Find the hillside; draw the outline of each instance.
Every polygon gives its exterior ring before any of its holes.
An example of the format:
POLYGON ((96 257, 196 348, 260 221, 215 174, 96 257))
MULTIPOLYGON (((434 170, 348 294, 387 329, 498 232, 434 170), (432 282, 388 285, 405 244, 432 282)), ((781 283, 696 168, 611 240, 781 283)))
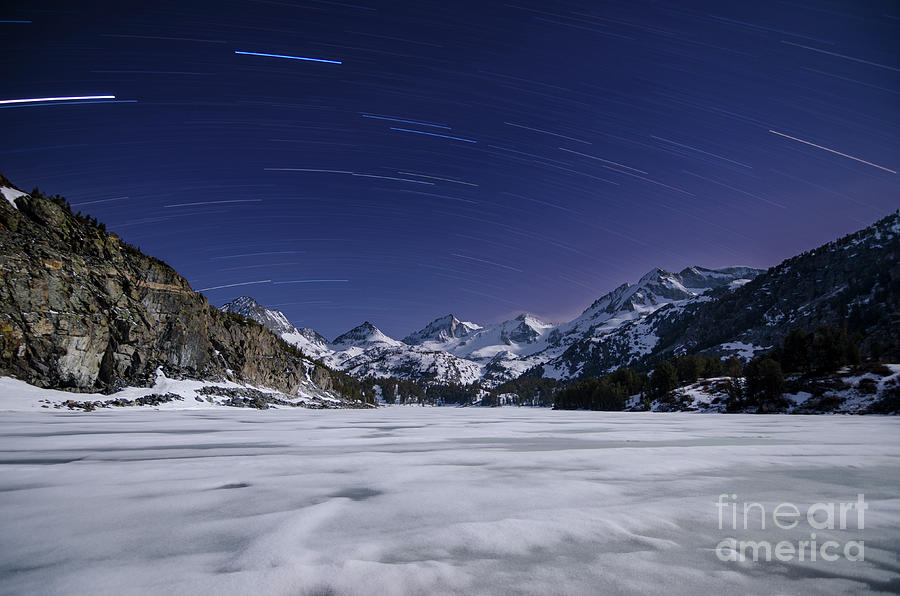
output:
POLYGON ((831 325, 857 336, 865 359, 900 360, 900 315, 897 308, 900 279, 900 211, 858 232, 792 258, 766 271, 742 267, 715 269, 690 267, 676 273, 654 268, 634 284, 625 283, 591 303, 575 320, 555 325, 526 314, 486 327, 445 315, 399 341, 388 336, 368 321, 329 341, 312 329, 295 327, 282 312, 265 308, 247 295, 216 308, 167 265, 129 245, 92 218, 73 213, 62 197, 47 197, 38 191, 26 194, 0 176, 0 322, 0 376, 12 376, 40 387, 109 394, 126 387, 151 387, 159 377, 243 383, 291 394, 342 395, 373 400, 376 389, 362 379, 399 379, 427 386, 480 384, 490 388, 520 377, 546 377, 560 381, 603 375, 625 365, 648 370, 661 360, 685 354, 747 359, 780 343, 792 329, 831 325))
POLYGON ((290 395, 307 394, 336 397, 341 391, 359 397, 359 386, 353 379, 315 362, 253 320, 216 309, 167 264, 140 252, 91 218, 74 214, 62 197, 47 197, 36 190, 26 195, 7 180, 0 178, 5 201, 0 201, 0 375, 18 378, 38 387, 107 393, 129 386, 147 387, 156 381, 158 369, 168 377, 237 382, 270 388, 290 395))
POLYGON ((866 358, 896 361, 900 358, 900 213, 896 212, 861 230, 789 259, 737 287, 726 286, 713 289, 700 300, 665 305, 647 316, 630 321, 607 332, 585 337, 574 343, 561 355, 529 373, 562 378, 600 375, 626 365, 651 366, 655 362, 678 354, 737 355, 745 359, 779 344, 793 328, 813 329, 823 324, 844 328, 860 337, 862 354, 866 358))

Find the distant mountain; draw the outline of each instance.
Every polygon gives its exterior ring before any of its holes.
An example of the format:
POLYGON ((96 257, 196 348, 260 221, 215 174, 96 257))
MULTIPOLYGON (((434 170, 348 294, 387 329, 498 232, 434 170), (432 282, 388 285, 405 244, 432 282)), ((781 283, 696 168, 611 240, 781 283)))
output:
POLYGON ((256 300, 248 296, 242 296, 223 305, 220 310, 227 312, 235 313, 256 321, 289 343, 297 347, 306 355, 318 359, 330 353, 326 339, 311 328, 303 328, 299 329, 293 325, 281 311, 268 309, 259 304, 256 300))
MULTIPOLYGON (((501 382, 515 377, 529 369, 550 363, 546 370, 549 375, 558 378, 569 378, 580 375, 582 371, 577 362, 567 363, 565 368, 555 364, 572 345, 602 337, 631 322, 644 319, 660 308, 670 305, 683 306, 692 302, 701 302, 708 299, 708 293, 717 289, 729 289, 739 287, 760 274, 761 270, 744 267, 732 267, 721 269, 708 269, 700 267, 689 267, 678 273, 673 273, 657 268, 650 271, 634 284, 625 283, 593 302, 582 314, 571 321, 554 326, 546 325, 530 347, 518 352, 498 350, 485 369, 485 377, 492 382, 501 382)), ((628 347, 633 351, 640 351, 642 347, 639 342, 628 347)))
POLYGON ((446 383, 469 384, 478 381, 482 376, 482 367, 477 363, 440 350, 430 350, 421 346, 409 346, 401 342, 390 344, 381 342, 356 352, 350 350, 338 352, 326 361, 337 368, 360 378, 370 377, 375 378, 395 377, 429 383, 448 384, 446 383))
POLYGON ((454 315, 450 314, 434 320, 424 328, 405 337, 402 341, 410 345, 420 345, 426 343, 434 345, 445 345, 459 339, 464 338, 483 328, 473 323, 460 321, 454 315))
POLYGON ((489 386, 526 374, 563 379, 603 374, 624 365, 647 364, 673 354, 701 352, 708 355, 749 357, 778 343, 794 326, 810 329, 821 323, 849 326, 864 336, 864 351, 869 354, 898 353, 897 287, 900 274, 897 263, 897 213, 862 231, 789 260, 767 271, 746 267, 706 268, 693 266, 674 273, 655 267, 635 283, 625 283, 597 299, 574 320, 554 325, 527 314, 497 324, 482 326, 446 314, 397 342, 368 321, 327 343, 312 330, 296 330, 278 311, 269 311, 246 299, 233 307, 273 329, 282 330, 281 337, 336 368, 361 377, 397 377, 433 383, 469 383, 477 380, 489 386))
POLYGON ((446 314, 398 342, 367 321, 329 342, 311 328, 298 329, 281 313, 242 295, 216 310, 169 266, 127 244, 91 217, 73 213, 63 198, 23 192, 0 175, 0 375, 12 376, 43 387, 110 392, 126 385, 150 385, 162 370, 167 377, 250 383, 290 394, 307 393, 327 400, 344 390, 356 396, 365 390, 354 378, 396 377, 432 384, 481 382, 489 387, 524 374, 564 379, 604 374, 624 365, 652 366, 658 360, 685 353, 748 358, 777 344, 795 327, 811 330, 821 324, 840 326, 862 337, 862 354, 873 358, 900 359, 900 210, 860 231, 787 260, 767 271, 743 267, 712 269, 691 266, 676 273, 654 268, 633 284, 625 283, 593 302, 574 320, 554 325, 527 313, 500 323, 482 326, 446 314))
MULTIPOLYGON (((126 386, 148 387, 161 377, 210 381, 232 381, 277 390, 287 395, 315 398, 316 403, 348 404, 339 393, 344 386, 358 389, 357 381, 315 362, 253 320, 216 310, 166 263, 146 255, 120 239, 91 217, 74 214, 63 197, 47 197, 37 191, 25 194, 0 175, 0 259, 0 376, 11 376, 40 387, 86 392, 112 392, 126 386)), ((276 327, 281 322, 274 318, 266 322, 276 327)))
POLYGON ((279 311, 266 308, 250 297, 242 296, 223 305, 221 310, 242 315, 258 322, 301 350, 306 355, 320 360, 332 368, 338 369, 360 378, 376 378, 395 377, 425 382, 469 384, 480 379, 482 375, 482 367, 477 363, 459 358, 450 353, 421 346, 412 346, 389 337, 368 321, 339 336, 329 343, 320 334, 309 328, 298 329, 279 311))
POLYGON ((647 315, 609 328, 597 327, 573 343, 562 353, 531 372, 559 378, 602 374, 624 365, 652 361, 678 354, 695 353, 723 356, 734 354, 746 358, 780 343, 792 329, 799 327, 809 331, 822 324, 844 327, 862 337, 862 352, 869 357, 896 359, 900 354, 900 216, 900 210, 860 231, 787 260, 746 282, 736 280, 719 286, 694 301, 669 303, 647 315))
POLYGON ((400 342, 389 337, 368 321, 339 336, 332 341, 332 348, 337 349, 346 349, 351 347, 366 348, 376 345, 381 345, 398 346, 400 342))
POLYGON ((280 311, 267 309, 263 307, 255 300, 251 297, 247 296, 241 296, 227 303, 219 308, 224 312, 236 313, 248 318, 252 318, 274 333, 280 335, 286 333, 296 332, 296 328, 280 311))
POLYGON ((556 345, 570 345, 574 338, 580 339, 610 330, 628 321, 644 317, 664 306, 698 299, 714 289, 741 287, 763 271, 746 267, 732 267, 721 269, 708 269, 700 267, 689 267, 676 274, 656 268, 648 272, 635 284, 623 284, 594 302, 576 319, 557 328, 549 340, 556 345))
POLYGON ((312 330, 296 330, 280 312, 266 309, 248 297, 242 297, 223 307, 253 318, 274 331, 281 331, 281 337, 331 366, 357 376, 382 378, 390 376, 434 383, 470 383, 478 380, 491 385, 514 378, 528 370, 557 358, 572 345, 586 338, 607 333, 631 321, 642 319, 661 307, 671 304, 683 305, 696 300, 704 300, 706 293, 718 288, 736 288, 751 280, 762 271, 744 267, 717 269, 692 267, 675 274, 655 268, 634 284, 624 284, 596 301, 574 320, 560 325, 545 322, 528 313, 498 324, 483 326, 461 321, 451 314, 438 318, 400 342, 388 336, 368 321, 339 336, 327 346, 321 340, 310 346, 309 335, 322 338, 312 330))

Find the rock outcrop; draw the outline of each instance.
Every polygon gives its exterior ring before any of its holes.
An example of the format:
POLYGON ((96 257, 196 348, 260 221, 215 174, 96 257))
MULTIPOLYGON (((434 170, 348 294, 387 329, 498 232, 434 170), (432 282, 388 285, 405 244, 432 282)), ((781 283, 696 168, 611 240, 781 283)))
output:
MULTIPOLYGON (((0 375, 13 376, 40 387, 109 392, 126 385, 150 386, 158 366, 170 377, 236 381, 273 388, 290 395, 302 390, 332 391, 354 382, 310 359, 255 321, 215 309, 166 263, 140 252, 91 218, 73 213, 63 198, 44 196, 37 191, 0 202, 0 375)), ((9 191, 15 187, 0 175, 0 185, 9 191)))

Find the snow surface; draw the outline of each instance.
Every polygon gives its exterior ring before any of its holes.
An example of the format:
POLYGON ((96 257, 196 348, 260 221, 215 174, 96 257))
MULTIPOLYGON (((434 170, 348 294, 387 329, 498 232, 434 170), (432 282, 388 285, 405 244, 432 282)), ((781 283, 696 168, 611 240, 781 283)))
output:
POLYGON ((118 399, 131 400, 154 394, 176 394, 183 399, 153 405, 137 406, 124 406, 130 409, 161 410, 192 410, 228 407, 222 405, 220 396, 202 394, 199 390, 209 387, 232 389, 248 389, 276 395, 280 398, 298 405, 322 401, 341 401, 313 386, 310 380, 310 388, 300 388, 297 395, 287 395, 270 388, 236 383, 231 381, 204 381, 188 379, 174 379, 166 377, 161 369, 157 369, 153 387, 128 387, 111 394, 87 393, 78 393, 37 387, 20 380, 8 377, 0 377, 0 412, 46 410, 69 400, 80 402, 105 402, 118 399))
POLYGON ((718 348, 726 352, 730 352, 735 356, 746 361, 752 359, 757 351, 761 351, 771 349, 771 346, 768 347, 758 346, 737 341, 720 344, 718 348))
POLYGON ((332 350, 328 348, 327 344, 310 337, 310 333, 295 329, 295 331, 283 333, 279 336, 284 340, 300 349, 302 353, 312 358, 321 359, 332 354, 332 350))
POLYGON ((22 196, 26 196, 26 193, 10 187, 0 187, 0 192, 5 200, 7 200, 14 209, 18 209, 15 203, 15 199, 22 196))
POLYGON ((389 595, 426 594, 835 594, 895 592, 900 578, 896 559, 900 538, 900 421, 890 417, 715 415, 577 412, 519 409, 391 407, 365 411, 268 410, 17 412, 0 416, 0 528, 0 594, 389 595), (808 540, 809 525, 790 530, 719 530, 715 502, 722 493, 769 507, 786 501, 804 508, 815 502, 852 501, 862 492, 868 504, 864 530, 818 530, 818 541, 865 539, 865 562, 719 562, 713 550, 721 539, 808 540))
POLYGON ((420 344, 427 349, 447 351, 459 357, 482 361, 490 359, 502 352, 518 355, 530 355, 547 347, 546 336, 556 325, 545 322, 532 315, 525 313, 513 319, 483 327, 467 322, 461 322, 471 331, 460 337, 424 341, 420 344), (516 341, 517 336, 522 339, 516 341))

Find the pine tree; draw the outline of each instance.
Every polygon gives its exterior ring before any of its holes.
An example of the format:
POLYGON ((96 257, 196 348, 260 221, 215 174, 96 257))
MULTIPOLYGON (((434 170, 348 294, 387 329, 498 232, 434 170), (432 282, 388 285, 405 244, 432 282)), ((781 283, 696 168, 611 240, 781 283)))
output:
POLYGON ((784 372, 804 372, 808 371, 810 364, 810 352, 812 336, 808 335, 802 328, 794 328, 784 340, 784 346, 781 352, 781 361, 784 372))
POLYGON ((649 382, 651 395, 658 398, 663 396, 670 391, 678 387, 678 377, 676 367, 669 361, 664 361, 659 363, 651 375, 649 382))
POLYGON ((736 356, 732 356, 724 361, 723 368, 723 375, 734 378, 742 376, 742 368, 741 361, 736 356))
POLYGON ((746 378, 746 387, 745 391, 748 405, 757 406, 760 413, 776 411, 783 405, 782 391, 784 384, 784 379, 781 366, 777 361, 768 356, 764 356, 750 361, 745 368, 744 374, 746 378))

